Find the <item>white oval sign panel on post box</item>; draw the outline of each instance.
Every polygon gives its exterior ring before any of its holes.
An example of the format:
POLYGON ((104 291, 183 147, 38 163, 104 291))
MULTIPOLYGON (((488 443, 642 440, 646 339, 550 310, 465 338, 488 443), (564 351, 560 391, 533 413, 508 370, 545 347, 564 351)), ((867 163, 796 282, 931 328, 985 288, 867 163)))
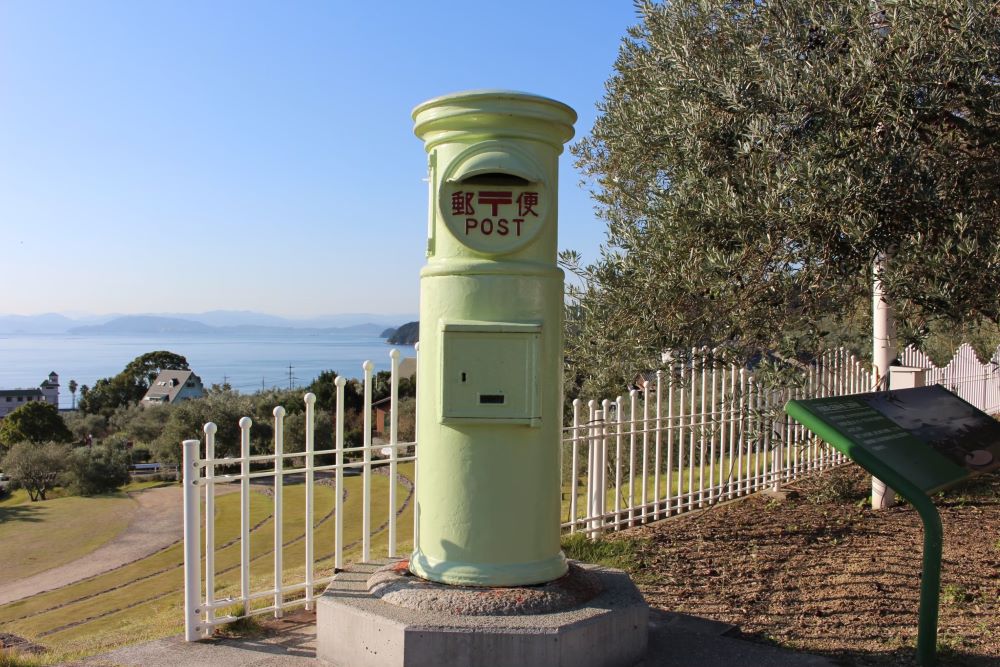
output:
POLYGON ((440 211, 446 224, 454 236, 466 246, 480 253, 494 255, 511 253, 527 245, 534 239, 545 223, 549 208, 550 198, 541 178, 540 170, 530 160, 508 151, 481 151, 455 162, 455 168, 443 179, 439 196, 440 211))

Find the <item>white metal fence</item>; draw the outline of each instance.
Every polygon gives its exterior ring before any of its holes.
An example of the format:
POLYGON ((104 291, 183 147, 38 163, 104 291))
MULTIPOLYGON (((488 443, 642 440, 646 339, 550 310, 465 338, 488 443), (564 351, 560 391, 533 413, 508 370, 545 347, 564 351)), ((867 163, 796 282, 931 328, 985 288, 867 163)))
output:
POLYGON ((963 343, 956 351, 949 363, 942 367, 936 367, 926 354, 911 346, 906 348, 900 355, 902 365, 926 369, 925 384, 940 384, 978 408, 990 414, 1000 413, 1000 346, 996 350, 991 359, 982 363, 969 343, 963 343))
MULTIPOLYGON (((583 531, 594 537, 607 530, 617 530, 743 496, 846 461, 845 457, 819 441, 782 411, 787 400, 842 395, 872 391, 876 383, 869 368, 844 349, 830 351, 799 372, 762 378, 742 367, 720 362, 710 350, 697 348, 666 370, 638 377, 638 387, 612 401, 574 401, 572 425, 564 429, 564 506, 564 528, 570 532, 583 531)), ((947 365, 937 368, 926 355, 910 346, 900 354, 902 364, 926 369, 925 384, 941 384, 988 414, 1000 412, 1000 347, 989 362, 981 363, 970 345, 963 343, 947 365)))
MULTIPOLYGON (((337 377, 334 447, 317 449, 315 441, 315 396, 305 395, 306 436, 301 452, 283 442, 284 407, 274 408, 273 453, 251 456, 250 418, 240 420, 240 456, 216 458, 216 424, 205 424, 204 450, 198 440, 184 441, 185 637, 190 641, 211 635, 212 628, 247 616, 269 613, 279 616, 288 606, 312 606, 316 589, 329 582, 349 552, 364 562, 381 555, 392 556, 414 534, 408 523, 400 540, 396 520, 412 498, 397 498, 400 488, 411 497, 416 487, 417 444, 398 442, 398 351, 391 352, 389 443, 372 444, 372 363, 364 362, 363 445, 345 446, 344 377, 337 377), (227 489, 237 489, 239 530, 217 535, 218 508, 227 489), (333 498, 325 512, 316 513, 318 483, 332 488, 333 498), (387 498, 373 504, 373 487, 388 483, 387 498), (400 476, 398 466, 413 462, 412 477, 400 476), (384 512, 384 521, 373 527, 375 509, 384 512), (348 492, 361 497, 348 508, 345 503, 348 492), (285 501, 286 490, 296 494, 291 509, 285 501), (352 532, 345 536, 345 519, 351 520, 352 532)), ((639 387, 612 401, 574 401, 572 423, 563 432, 563 529, 593 536, 737 498, 847 461, 784 414, 782 407, 788 399, 833 396, 870 391, 874 382, 869 368, 845 350, 830 351, 811 365, 779 377, 721 362, 711 351, 695 349, 668 369, 642 377, 639 387)), ((949 365, 938 369, 922 354, 909 348, 902 355, 903 364, 928 368, 927 383, 941 383, 985 411, 1000 411, 1000 348, 992 361, 982 365, 964 344, 949 365)))
POLYGON ((708 349, 696 349, 666 370, 642 378, 627 396, 605 401, 573 402, 573 424, 565 429, 564 457, 568 458, 568 481, 564 486, 565 528, 571 532, 583 530, 593 537, 605 530, 632 526, 742 496, 805 474, 845 462, 844 456, 812 438, 806 430, 785 415, 782 408, 788 399, 844 395, 871 390, 872 378, 868 369, 844 349, 828 352, 815 363, 790 376, 764 378, 734 364, 722 362, 708 349))
MULTIPOLYGON (((185 640, 190 641, 209 636, 214 627, 253 615, 272 613, 278 618, 288 606, 312 606, 315 589, 331 581, 333 571, 343 568, 346 549, 360 545, 359 559, 371 560, 374 535, 386 532, 387 554, 394 557, 397 543, 398 488, 398 465, 415 461, 415 454, 402 455, 414 444, 398 442, 399 351, 392 349, 390 391, 391 402, 389 443, 372 444, 372 405, 373 363, 364 362, 363 445, 345 446, 345 378, 336 377, 335 437, 334 448, 315 448, 315 396, 309 393, 304 396, 306 426, 304 448, 300 451, 286 451, 283 435, 285 407, 274 407, 273 454, 251 455, 251 418, 240 419, 240 457, 216 458, 215 451, 216 424, 206 423, 204 453, 197 439, 183 442, 185 617, 185 640), (239 484, 239 532, 236 538, 220 544, 216 537, 217 496, 231 486, 239 484), (344 536, 346 493, 345 476, 360 477, 360 534, 344 536), (374 473, 387 472, 388 488, 386 522, 372 527, 374 473), (317 481, 333 484, 332 510, 318 520, 315 511, 317 481), (260 490, 272 497, 263 519, 254 524, 251 505, 260 490), (302 505, 288 509, 283 500, 288 486, 302 488, 302 505), (229 581, 230 594, 219 596, 217 576, 238 572, 238 584, 229 581), (216 562, 216 553, 238 548, 238 554, 229 554, 230 565, 220 568, 216 562), (316 553, 317 536, 321 531, 332 546, 327 553, 316 553), (261 544, 267 522, 273 527, 270 548, 261 544), (285 559, 296 546, 303 546, 298 564, 285 559), (285 533, 286 525, 301 523, 301 531, 285 533), (270 578, 260 572, 269 559, 272 566, 270 578), (325 573, 317 573, 317 565, 322 559, 328 563, 325 573), (333 457, 333 463, 317 464, 317 457, 333 457), (296 572, 301 564, 301 575, 291 578, 288 571, 296 572), (387 449, 388 457, 376 458, 387 449), (332 515, 332 528, 326 521, 332 515)), ((413 483, 404 486, 412 496, 413 483)))

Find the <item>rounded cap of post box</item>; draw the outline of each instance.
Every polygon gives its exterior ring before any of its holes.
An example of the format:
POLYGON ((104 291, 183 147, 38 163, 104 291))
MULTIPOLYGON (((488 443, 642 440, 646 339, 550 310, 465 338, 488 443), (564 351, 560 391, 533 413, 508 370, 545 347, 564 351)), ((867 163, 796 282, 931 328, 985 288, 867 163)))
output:
POLYGON ((541 141, 561 151, 563 145, 574 136, 573 125, 577 119, 577 113, 567 105, 546 97, 514 91, 496 90, 473 90, 436 97, 417 106, 412 113, 415 124, 414 133, 425 142, 428 151, 438 143, 457 139, 462 135, 476 135, 477 139, 505 137, 541 141))

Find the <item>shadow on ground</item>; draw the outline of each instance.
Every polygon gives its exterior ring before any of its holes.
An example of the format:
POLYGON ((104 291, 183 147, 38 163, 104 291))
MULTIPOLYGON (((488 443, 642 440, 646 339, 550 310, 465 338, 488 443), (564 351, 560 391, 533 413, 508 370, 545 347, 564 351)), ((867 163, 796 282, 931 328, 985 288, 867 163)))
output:
POLYGON ((41 514, 44 508, 27 505, 17 505, 10 507, 0 507, 0 523, 4 523, 9 521, 32 522, 42 522, 44 518, 41 514))

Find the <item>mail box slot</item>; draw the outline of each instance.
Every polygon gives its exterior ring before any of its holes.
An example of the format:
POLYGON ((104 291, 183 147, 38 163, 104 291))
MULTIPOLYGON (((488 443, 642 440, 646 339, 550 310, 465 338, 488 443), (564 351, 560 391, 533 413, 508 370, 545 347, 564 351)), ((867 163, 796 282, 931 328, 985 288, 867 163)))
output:
POLYGON ((487 255, 507 254, 530 244, 546 224, 551 196, 545 184, 542 170, 531 156, 513 146, 496 142, 487 142, 473 147, 454 161, 441 185, 439 200, 442 218, 457 240, 468 248, 487 255))

